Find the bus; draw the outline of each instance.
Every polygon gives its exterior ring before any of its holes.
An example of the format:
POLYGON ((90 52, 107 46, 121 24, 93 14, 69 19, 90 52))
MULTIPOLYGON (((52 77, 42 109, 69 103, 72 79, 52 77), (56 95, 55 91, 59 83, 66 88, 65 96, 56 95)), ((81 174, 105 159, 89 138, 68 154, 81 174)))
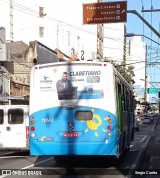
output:
POLYGON ((28 105, 0 105, 0 150, 8 150, 25 151, 29 151, 29 109, 28 105))
POLYGON ((33 66, 31 70, 30 86, 29 123, 29 132, 30 154, 34 156, 40 155, 67 156, 71 155, 75 156, 86 155, 90 156, 95 155, 112 156, 118 158, 123 153, 130 148, 130 144, 134 136, 134 94, 132 88, 124 79, 111 63, 103 62, 88 62, 77 61, 73 62, 58 62, 47 64, 41 64, 33 66))

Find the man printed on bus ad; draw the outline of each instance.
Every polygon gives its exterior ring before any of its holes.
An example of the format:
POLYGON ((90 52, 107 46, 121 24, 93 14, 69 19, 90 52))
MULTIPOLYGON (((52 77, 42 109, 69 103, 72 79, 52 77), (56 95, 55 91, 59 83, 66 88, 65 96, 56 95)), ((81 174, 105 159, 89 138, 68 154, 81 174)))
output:
POLYGON ((72 99, 72 95, 74 88, 72 85, 71 81, 68 79, 68 74, 67 72, 63 72, 62 78, 61 79, 57 81, 56 86, 58 95, 58 99, 61 100, 63 100, 72 99))

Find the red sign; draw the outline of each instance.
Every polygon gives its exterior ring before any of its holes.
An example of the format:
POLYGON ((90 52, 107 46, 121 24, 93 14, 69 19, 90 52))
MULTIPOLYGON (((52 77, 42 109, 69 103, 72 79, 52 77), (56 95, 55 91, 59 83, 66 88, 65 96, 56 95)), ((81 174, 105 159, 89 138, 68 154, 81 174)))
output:
POLYGON ((127 2, 125 1, 120 1, 116 2, 109 2, 97 3, 83 4, 83 24, 92 24, 113 23, 122 22, 126 22, 127 16, 127 2))

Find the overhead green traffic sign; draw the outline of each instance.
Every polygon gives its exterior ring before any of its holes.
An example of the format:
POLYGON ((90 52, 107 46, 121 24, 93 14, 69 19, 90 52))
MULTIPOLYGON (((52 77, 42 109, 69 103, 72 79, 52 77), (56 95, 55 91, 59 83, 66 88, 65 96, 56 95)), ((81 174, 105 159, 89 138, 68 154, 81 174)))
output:
POLYGON ((157 88, 148 88, 147 91, 148 94, 158 94, 158 90, 160 89, 157 88))

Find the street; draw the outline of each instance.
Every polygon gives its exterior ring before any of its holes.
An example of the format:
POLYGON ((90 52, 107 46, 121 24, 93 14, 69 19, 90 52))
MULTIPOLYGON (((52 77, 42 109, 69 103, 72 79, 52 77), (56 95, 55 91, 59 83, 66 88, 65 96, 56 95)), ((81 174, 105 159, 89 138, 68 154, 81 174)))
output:
POLYGON ((3 169, 3 174, 0 178, 7 177, 11 177, 6 174, 12 174, 12 177, 15 177, 18 175, 25 177, 29 176, 34 177, 35 175, 40 176, 50 177, 52 174, 52 177, 71 177, 72 174, 74 178, 75 177, 106 177, 108 174, 108 177, 118 177, 116 176, 125 177, 134 177, 135 174, 140 174, 137 170, 149 170, 150 168, 154 169, 151 160, 152 150, 150 150, 156 135, 159 131, 155 128, 158 118, 158 116, 154 118, 154 119, 152 124, 146 124, 140 123, 140 131, 135 131, 135 135, 134 140, 131 144, 131 148, 118 163, 117 160, 111 158, 103 159, 99 157, 95 157, 89 158, 83 157, 74 159, 69 159, 69 161, 58 163, 55 162, 54 157, 50 156, 32 157, 26 153, 18 152, 8 152, 8 156, 6 150, 5 152, 1 151, 0 162, 1 172, 3 169))

